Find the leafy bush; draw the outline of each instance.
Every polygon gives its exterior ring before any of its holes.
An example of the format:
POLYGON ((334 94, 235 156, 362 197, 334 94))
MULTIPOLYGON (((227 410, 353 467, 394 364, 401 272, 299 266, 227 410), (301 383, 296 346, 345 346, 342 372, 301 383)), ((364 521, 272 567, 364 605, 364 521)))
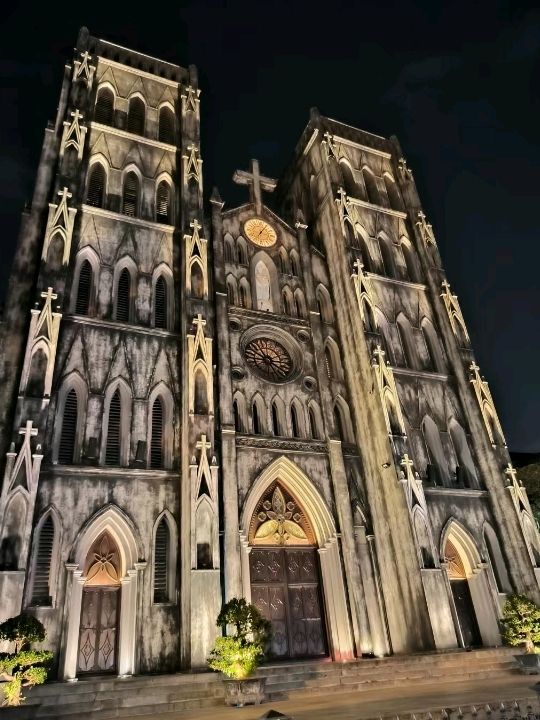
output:
POLYGON ((255 671, 261 659, 264 655, 264 649, 271 636, 271 623, 264 618, 255 606, 247 603, 245 599, 233 598, 223 606, 217 618, 216 624, 220 627, 234 627, 235 631, 233 636, 218 637, 208 660, 209 667, 214 670, 219 671, 229 677, 239 680, 246 678, 255 671))
POLYGON ((535 645, 540 642, 540 607, 524 595, 514 594, 509 597, 504 605, 502 622, 503 632, 503 638, 509 645, 514 646, 524 645, 526 654, 535 652, 535 645))
POLYGON ((48 651, 30 649, 30 643, 43 641, 47 635, 43 626, 36 618, 31 616, 19 615, 0 624, 0 639, 15 644, 15 653, 0 653, 0 681, 5 705, 17 706, 23 703, 22 688, 44 683, 47 676, 47 665, 53 657, 52 653, 48 651))

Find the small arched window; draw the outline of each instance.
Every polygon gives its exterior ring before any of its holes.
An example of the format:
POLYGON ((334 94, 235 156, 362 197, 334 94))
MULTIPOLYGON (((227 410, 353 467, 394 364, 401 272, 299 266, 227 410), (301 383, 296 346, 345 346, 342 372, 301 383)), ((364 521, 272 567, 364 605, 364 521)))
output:
POLYGON ((230 306, 235 306, 237 302, 236 293, 236 283, 235 279, 231 276, 229 276, 226 281, 227 289, 228 302, 230 306))
POLYGON ((316 440, 321 439, 320 420, 320 415, 318 409, 313 403, 309 405, 308 410, 309 423, 310 433, 311 438, 316 440))
POLYGON ((448 470, 445 453, 441 441, 439 429, 431 417, 426 416, 422 423, 422 431, 428 452, 429 462, 427 469, 428 480, 436 485, 447 485, 448 475, 448 470))
POLYGON ((413 369, 418 369, 418 357, 411 324, 401 313, 397 319, 397 325, 403 351, 405 363, 406 367, 413 369))
POLYGON ((156 396, 152 408, 152 417, 150 453, 150 467, 158 469, 163 467, 163 427, 164 413, 163 402, 160 396, 156 396))
POLYGON ((401 246, 405 263, 408 279, 413 282, 419 282, 417 262, 414 252, 411 246, 406 242, 402 242, 401 246))
POLYGON ((398 188, 393 178, 389 174, 385 173, 383 177, 388 198, 389 205, 392 209, 400 211, 403 210, 403 204, 401 196, 398 188))
POLYGON ((279 412, 276 404, 274 400, 271 407, 272 421, 272 430, 274 436, 279 436, 282 434, 279 416, 279 412))
POLYGON ((316 294, 318 307, 321 319, 324 323, 332 323, 334 319, 332 305, 329 293, 323 286, 318 286, 316 294))
POLYGON ((31 602, 31 605, 38 606, 48 606, 52 605, 50 586, 51 565, 53 552, 55 531, 53 518, 49 514, 42 524, 37 539, 37 549, 34 566, 31 602))
POLYGON ((41 398, 44 396, 45 388, 45 379, 48 362, 48 358, 46 353, 40 346, 33 354, 31 359, 26 391, 26 395, 30 397, 41 398))
POLYGON ((233 400, 233 410, 235 430, 236 432, 240 432, 242 431, 240 414, 237 400, 233 400))
POLYGON ((239 240, 238 245, 238 263, 242 265, 247 265, 248 263, 247 254, 247 250, 243 242, 239 240))
POLYGON ((304 296, 301 290, 297 289, 294 294, 294 297, 297 317, 305 319, 307 316, 307 311, 304 296))
POLYGON ((112 126, 114 117, 114 94, 110 88, 103 88, 98 91, 95 108, 94 117, 95 122, 112 126))
POLYGON ((327 373, 330 380, 342 380, 341 366, 341 362, 339 350, 335 342, 329 339, 325 346, 325 357, 327 373))
POLYGON ((281 248, 279 254, 279 262, 280 272, 283 274, 287 274, 289 270, 288 263, 288 259, 287 254, 284 248, 281 248))
POLYGON ((352 169, 348 162, 344 161, 340 161, 339 166, 340 167, 343 179, 343 186, 348 197, 357 198, 358 194, 357 185, 352 169))
POLYGON ((257 435, 262 433, 260 413, 259 408, 257 402, 254 402, 252 408, 252 418, 253 434, 257 435))
POLYGON ((171 223, 171 193, 169 184, 163 180, 158 185, 156 193, 156 221, 160 223, 169 224, 171 223))
POLYGON ((422 332, 428 355, 429 361, 428 368, 441 373, 445 371, 440 345, 433 327, 429 320, 425 319, 422 323, 422 332))
POLYGON ((121 420, 122 408, 121 397, 119 389, 117 387, 110 401, 108 422, 107 439, 105 454, 105 464, 111 466, 120 465, 121 433, 121 420))
POLYGON ((130 322, 131 318, 131 276, 129 271, 127 268, 123 268, 119 276, 117 285, 116 308, 116 320, 122 322, 130 322))
POLYGON ((175 118, 174 114, 170 108, 166 106, 160 107, 159 116, 159 122, 158 137, 159 141, 172 145, 175 144, 175 118))
POLYGON ((104 208, 104 199, 106 179, 105 169, 101 163, 97 162, 91 166, 89 175, 86 199, 86 204, 96 207, 104 208))
POLYGON ((62 424, 58 452, 58 463, 63 464, 71 465, 74 461, 76 443, 78 419, 78 400, 76 392, 73 388, 67 393, 64 404, 64 411, 62 417, 62 424))
POLYGON ((92 267, 90 263, 87 259, 84 259, 80 266, 79 271, 77 293, 77 297, 75 307, 75 313, 81 315, 88 315, 89 313, 91 296, 92 295, 93 275, 92 267))
POLYGON ((232 238, 225 238, 224 245, 224 250, 225 262, 232 263, 234 262, 234 248, 232 238))
POLYGON ((294 402, 291 406, 291 422, 292 436, 296 438, 300 438, 302 433, 301 432, 301 424, 299 414, 299 410, 294 402))
POLYGON ((350 425, 350 419, 348 413, 348 409, 344 401, 340 402, 336 401, 334 408, 334 416, 336 428, 339 438, 344 442, 349 443, 353 441, 350 425))
POLYGON ((380 201, 379 192, 376 179, 374 175, 368 167, 364 167, 362 171, 367 197, 368 202, 376 205, 380 205, 380 201))
POLYGON ((203 371, 199 369, 195 374, 194 385, 194 410, 195 414, 204 415, 208 414, 208 406, 207 381, 203 371))
POLYGON ((138 217, 139 201, 139 180, 135 172, 128 172, 125 178, 124 182, 122 204, 122 213, 128 216, 134 217, 138 217))
POLYGON ((240 307, 245 308, 250 308, 251 304, 250 292, 249 287, 246 281, 241 281, 239 288, 239 303, 240 307))
POLYGON ((291 271, 293 276, 300 276, 300 269, 299 262, 298 258, 294 252, 291 252, 291 271))
POLYGON ((127 121, 127 131, 134 134, 143 135, 145 126, 145 110, 146 112, 145 104, 140 97, 134 97, 129 100, 129 105, 127 121))
POLYGON ((393 249, 391 241, 387 238, 380 235, 378 239, 382 261, 383 269, 382 267, 383 272, 387 277, 394 278, 396 274, 395 271, 395 267, 393 255, 393 249))
POLYGON ((167 292, 167 284, 163 275, 160 275, 155 283, 154 298, 154 324, 156 328, 164 329, 168 329, 168 318, 167 307, 168 303, 167 292))
POLYGON ((153 602, 156 603, 168 602, 169 598, 168 586, 170 546, 170 532, 164 516, 159 523, 156 530, 154 552, 154 573, 153 582, 154 586, 153 593, 153 602))

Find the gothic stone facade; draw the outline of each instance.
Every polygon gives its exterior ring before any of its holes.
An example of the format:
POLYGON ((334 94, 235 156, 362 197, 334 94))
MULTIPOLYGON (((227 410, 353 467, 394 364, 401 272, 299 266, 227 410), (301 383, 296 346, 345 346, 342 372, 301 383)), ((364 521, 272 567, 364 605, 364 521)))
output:
POLYGON ((0 370, 0 449, 4 471, 0 507, 0 612, 2 618, 29 611, 45 624, 60 679, 73 679, 87 672, 144 673, 203 666, 216 634, 215 617, 224 599, 246 596, 273 621, 272 654, 278 658, 330 657, 336 659, 500 643, 497 622, 506 594, 515 590, 538 598, 540 543, 528 502, 512 468, 490 390, 475 361, 463 316, 442 268, 434 233, 422 210, 414 180, 396 140, 377 137, 313 113, 280 182, 261 175, 257 161, 233 177, 249 191, 249 203, 230 210, 214 190, 207 220, 204 215, 199 92, 195 67, 184 69, 92 37, 83 28, 72 62, 66 66, 56 123, 47 127, 33 201, 25 212, 7 300, 0 370), (270 192, 276 212, 264 204, 270 192))

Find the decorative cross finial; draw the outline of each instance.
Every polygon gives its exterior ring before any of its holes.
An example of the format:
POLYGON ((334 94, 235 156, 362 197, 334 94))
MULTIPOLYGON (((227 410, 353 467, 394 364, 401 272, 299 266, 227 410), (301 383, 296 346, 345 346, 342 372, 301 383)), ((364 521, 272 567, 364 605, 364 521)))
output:
POLYGON ((450 283, 446 280, 448 279, 444 279, 443 283, 442 281, 442 286, 446 292, 447 294, 451 294, 451 288, 450 283))
POLYGON ((206 324, 206 320, 204 319, 203 318, 201 313, 198 313, 197 317, 193 319, 193 324, 197 326, 200 328, 204 327, 206 324))
POLYGON ((374 357, 375 355, 376 360, 378 360, 380 364, 384 365, 385 363, 385 352, 379 344, 378 344, 374 352, 374 357))
POLYGON ((195 219, 190 223, 190 227, 194 229, 194 230, 198 235, 198 231, 202 228, 202 225, 197 221, 199 220, 195 219))
POLYGON ((248 185, 250 188, 250 194, 251 202, 255 204, 256 212, 260 214, 262 207, 262 198, 261 191, 273 192, 277 185, 277 180, 264 176, 260 174, 259 163, 257 159, 251 159, 251 171, 236 170, 233 175, 233 181, 238 184, 243 185, 248 185))
POLYGON ((75 111, 70 113, 70 116, 75 119, 74 120, 75 123, 78 123, 78 121, 83 119, 83 117, 84 117, 82 113, 81 114, 77 108, 75 111))
POLYGON ((206 441, 206 435, 202 433, 200 441, 197 441, 196 445, 196 449, 201 450, 204 452, 210 449, 211 445, 211 443, 206 441))
POLYGON ((405 453, 402 458, 400 465, 405 468, 405 472, 408 478, 409 474, 413 476, 412 469, 414 464, 412 459, 410 458, 409 457, 407 453, 405 453))
POLYGON ((520 484, 517 478, 517 473, 515 469, 512 464, 512 463, 509 462, 507 467, 505 469, 505 475, 509 478, 511 483, 515 486, 520 484))
POLYGON ((58 295, 54 292, 52 287, 48 287, 46 292, 42 292, 41 295, 42 298, 45 298, 45 304, 50 303, 51 300, 53 300, 57 299, 58 295))
POLYGON ((33 420, 27 420, 25 426, 19 429, 19 434, 23 435, 28 438, 33 436, 37 436, 38 432, 38 429, 33 427, 33 420))
POLYGON ((59 190, 57 194, 61 199, 60 203, 64 202, 72 197, 72 193, 70 193, 67 187, 64 187, 60 192, 59 190))

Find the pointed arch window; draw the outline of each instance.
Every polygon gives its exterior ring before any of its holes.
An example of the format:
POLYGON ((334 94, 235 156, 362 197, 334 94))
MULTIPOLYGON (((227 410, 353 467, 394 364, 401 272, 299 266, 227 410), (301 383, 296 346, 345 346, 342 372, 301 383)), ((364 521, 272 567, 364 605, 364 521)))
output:
POLYGON ((290 261, 291 259, 291 271, 293 276, 300 276, 299 262, 297 257, 295 253, 293 252, 292 251, 290 261))
POLYGON ((307 314, 304 296, 301 290, 297 289, 294 294, 294 298, 296 310, 297 317, 305 319, 307 314))
POLYGON ((426 446, 428 451, 429 463, 427 467, 427 476, 429 481, 436 485, 448 485, 448 468, 445 453, 442 444, 439 429, 431 417, 426 416, 422 423, 422 430, 426 446))
POLYGON ((259 412, 259 408, 257 402, 254 402, 252 408, 252 416, 253 434, 257 435, 262 434, 261 421, 259 412))
POLYGON ((200 369, 195 373, 194 388, 195 391, 194 396, 194 413, 197 414, 204 415, 208 414, 208 406, 207 383, 206 377, 203 371, 200 369))
POLYGON ((171 223, 171 190, 169 184, 164 180, 158 184, 156 195, 156 221, 160 223, 169 224, 171 223))
POLYGON ((272 430, 274 436, 281 436, 281 426, 279 417, 279 413, 275 400, 271 405, 272 423, 272 430))
POLYGON ((238 263, 242 265, 246 265, 248 264, 247 257, 247 250, 243 242, 239 241, 238 244, 238 263))
POLYGON ((350 423, 348 415, 348 408, 345 407, 344 403, 336 402, 334 406, 334 416, 337 433, 342 442, 348 443, 353 441, 352 438, 350 428, 350 423))
POLYGON ((380 235, 378 239, 382 262, 382 272, 388 277, 395 278, 395 268, 392 244, 388 239, 380 235))
POLYGON ((163 440, 163 430, 164 412, 163 401, 161 397, 157 396, 154 401, 152 408, 152 417, 150 453, 150 467, 153 469, 158 469, 163 467, 164 463, 163 440))
POLYGON ((169 567, 170 563, 170 532, 165 516, 160 521, 156 530, 154 550, 153 602, 156 603, 168 602, 170 600, 168 576, 170 571, 169 567))
POLYGON ((291 421, 292 435, 295 439, 301 437, 299 417, 297 408, 295 404, 291 404, 291 421))
POLYGON ((232 238, 226 238, 224 242, 224 250, 225 262, 232 263, 234 262, 234 250, 232 238))
POLYGON ((154 293, 154 322, 156 328, 164 329, 168 329, 167 300, 167 284, 163 275, 160 275, 156 281, 154 293))
POLYGON ((239 409, 237 400, 233 400, 233 410, 235 430, 237 432, 242 432, 241 421, 239 409))
POLYGON ((139 197, 139 179, 135 172, 132 171, 127 173, 124 182, 122 204, 122 213, 131 217, 138 217, 139 197))
POLYGON ((170 108, 164 105, 159 112, 159 122, 158 137, 159 141, 172 145, 175 144, 175 118, 174 114, 170 108))
POLYGON ((311 438, 315 440, 320 440, 321 438, 320 413, 318 407, 313 403, 308 406, 308 413, 310 433, 311 438))
POLYGON ((75 307, 75 313, 81 315, 89 315, 90 303, 92 293, 93 277, 92 267, 89 261, 86 258, 81 264, 79 270, 77 293, 77 297, 75 307))
POLYGON ((78 399, 75 389, 72 388, 67 394, 65 399, 64 408, 58 453, 58 462, 61 464, 73 464, 75 454, 78 419, 78 399))
POLYGON ((31 605, 38 606, 50 606, 52 602, 50 586, 51 574, 51 568, 55 535, 55 531, 53 519, 49 514, 43 522, 39 531, 37 539, 37 548, 34 567, 31 600, 31 605))
POLYGON ((103 208, 106 182, 106 174, 103 166, 100 162, 96 162, 91 166, 88 180, 86 200, 86 204, 96 207, 103 208))
POLYGON ((357 184, 351 167, 348 162, 344 161, 340 161, 339 166, 341 170, 343 181, 344 188, 347 196, 355 198, 358 196, 357 184))
POLYGON ((117 285, 116 310, 116 320, 122 322, 129 322, 131 318, 131 274, 127 268, 123 268, 120 274, 117 285))
POLYGON ((145 105, 141 98, 138 97, 130 98, 127 121, 127 131, 134 134, 143 135, 145 126, 145 112, 146 110, 145 105))
POLYGON ((110 88, 103 88, 98 91, 95 108, 94 117, 95 122, 112 126, 114 117, 114 94, 110 88))
POLYGON ((191 297, 202 299, 204 296, 204 279, 203 272, 201 264, 198 261, 194 261, 191 266, 190 280, 191 288, 191 297))
POLYGON ((109 409, 107 438, 105 454, 105 464, 112 466, 120 465, 121 435, 121 427, 122 405, 120 392, 117 387, 110 401, 109 409))
POLYGON ((26 395, 30 397, 43 398, 45 391, 45 380, 48 362, 48 357, 44 349, 40 347, 33 354, 30 363, 30 367, 26 390, 26 395))

